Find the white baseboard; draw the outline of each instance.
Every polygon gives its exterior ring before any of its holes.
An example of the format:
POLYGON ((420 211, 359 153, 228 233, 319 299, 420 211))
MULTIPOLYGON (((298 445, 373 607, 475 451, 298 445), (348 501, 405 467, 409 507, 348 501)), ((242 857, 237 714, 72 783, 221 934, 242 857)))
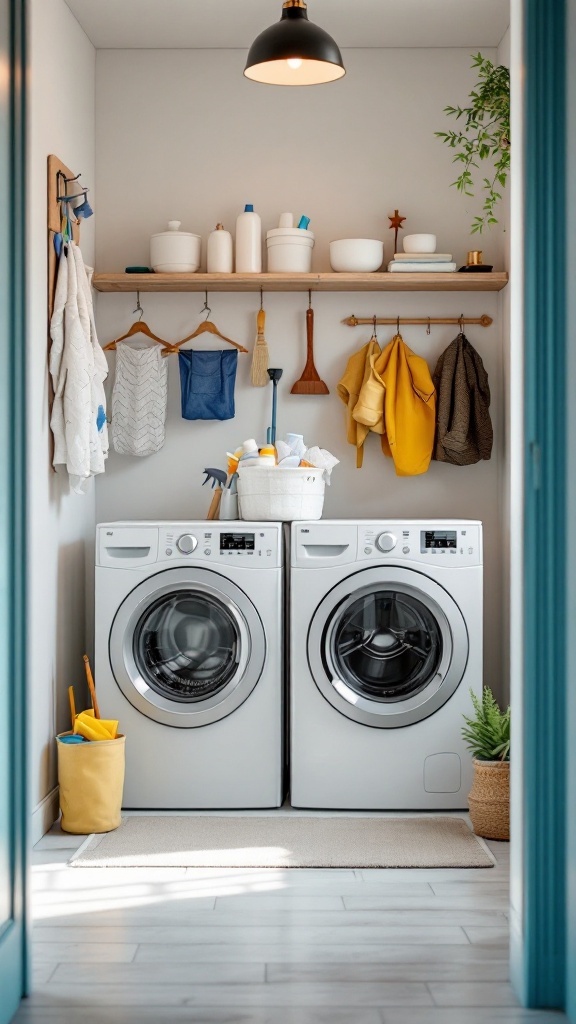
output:
POLYGON ((57 785, 44 797, 32 812, 30 828, 30 845, 33 846, 47 833, 59 816, 59 790, 57 785))

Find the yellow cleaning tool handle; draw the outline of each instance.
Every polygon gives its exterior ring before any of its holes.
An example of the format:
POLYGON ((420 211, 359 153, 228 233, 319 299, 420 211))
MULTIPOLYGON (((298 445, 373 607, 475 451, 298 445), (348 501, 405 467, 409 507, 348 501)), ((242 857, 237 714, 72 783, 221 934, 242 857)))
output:
POLYGON ((95 718, 99 720, 101 716, 96 695, 95 687, 88 656, 85 654, 83 658, 85 665, 86 677, 94 711, 95 718))
POLYGON ((74 729, 74 725, 76 716, 75 699, 74 692, 74 688, 71 684, 68 689, 69 702, 70 708, 71 721, 72 729, 74 729))
POLYGON ((259 309, 257 316, 257 333, 261 335, 264 333, 266 315, 264 309, 259 309))

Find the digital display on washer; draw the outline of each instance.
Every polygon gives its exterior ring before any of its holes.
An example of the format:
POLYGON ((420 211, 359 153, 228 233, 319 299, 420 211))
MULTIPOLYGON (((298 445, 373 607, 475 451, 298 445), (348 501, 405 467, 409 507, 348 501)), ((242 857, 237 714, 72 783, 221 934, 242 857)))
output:
POLYGON ((220 551, 246 551, 255 549, 255 533, 222 533, 220 536, 220 551))
POLYGON ((432 531, 422 531, 421 536, 421 546, 422 550, 439 549, 456 549, 457 545, 457 531, 442 531, 434 530, 432 531))

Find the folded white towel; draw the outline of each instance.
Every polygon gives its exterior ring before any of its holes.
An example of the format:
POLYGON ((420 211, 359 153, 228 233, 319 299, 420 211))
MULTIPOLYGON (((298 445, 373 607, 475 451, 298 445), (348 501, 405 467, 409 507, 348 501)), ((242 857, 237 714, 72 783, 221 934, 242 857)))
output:
POLYGON ((392 261, 388 265, 388 272, 425 273, 433 272, 448 273, 456 272, 456 263, 452 262, 438 263, 421 263, 399 262, 392 261))
POLYGON ((428 253, 409 253, 404 252, 394 254, 394 261, 411 262, 431 262, 448 262, 452 261, 452 254, 428 253))

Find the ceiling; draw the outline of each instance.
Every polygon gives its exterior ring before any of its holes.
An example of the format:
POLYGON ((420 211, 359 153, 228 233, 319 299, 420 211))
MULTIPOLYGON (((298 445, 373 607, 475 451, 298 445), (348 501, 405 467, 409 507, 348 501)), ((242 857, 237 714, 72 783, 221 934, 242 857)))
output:
MULTIPOLYGON (((66 0, 67 4, 96 48, 248 48, 257 34, 280 18, 282 0, 66 0)), ((509 24, 509 5, 507 0, 308 0, 309 19, 318 23, 333 36, 341 47, 491 47, 498 45, 509 24)))

